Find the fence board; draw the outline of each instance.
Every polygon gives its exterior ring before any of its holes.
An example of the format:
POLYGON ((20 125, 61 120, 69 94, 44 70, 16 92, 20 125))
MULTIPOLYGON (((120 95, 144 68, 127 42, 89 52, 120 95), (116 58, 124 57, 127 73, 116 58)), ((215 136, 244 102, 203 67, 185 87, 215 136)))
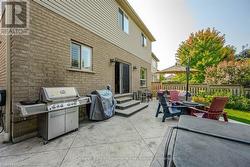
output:
MULTIPOLYGON (((198 84, 190 84, 189 87, 189 92, 195 95, 200 92, 203 91, 209 94, 211 93, 218 92, 228 92, 236 96, 240 96, 242 95, 247 97, 250 98, 250 88, 244 88, 240 85, 216 85, 198 84)), ((186 89, 186 84, 169 84, 157 82, 152 82, 151 92, 152 92, 155 97, 157 92, 157 91, 161 89, 166 90, 174 90, 185 91, 186 89)))

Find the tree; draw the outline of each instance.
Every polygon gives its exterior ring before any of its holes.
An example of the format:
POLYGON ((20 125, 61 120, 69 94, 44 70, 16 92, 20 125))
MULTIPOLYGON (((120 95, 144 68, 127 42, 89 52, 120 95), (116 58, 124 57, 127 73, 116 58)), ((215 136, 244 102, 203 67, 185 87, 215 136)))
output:
POLYGON ((162 82, 166 79, 165 78, 163 74, 160 74, 159 81, 162 82))
POLYGON ((216 66, 208 68, 206 72, 206 83, 211 84, 240 84, 244 86, 250 86, 250 61, 245 59, 246 60, 241 60, 235 61, 237 60, 228 61, 224 61, 220 63, 216 66))
POLYGON ((214 29, 207 28, 191 34, 189 38, 185 41, 181 43, 176 55, 177 62, 182 65, 187 65, 188 61, 189 58, 190 62, 190 67, 199 70, 198 74, 193 75, 193 81, 195 81, 198 83, 203 83, 205 79, 205 72, 208 67, 211 67, 216 65, 222 61, 225 60, 230 60, 234 59, 235 50, 232 46, 226 45, 225 44, 225 35, 220 35, 222 34, 218 31, 214 29))
POLYGON ((243 50, 238 54, 234 57, 237 57, 235 58, 241 60, 245 59, 249 59, 250 57, 250 49, 245 49, 243 50))

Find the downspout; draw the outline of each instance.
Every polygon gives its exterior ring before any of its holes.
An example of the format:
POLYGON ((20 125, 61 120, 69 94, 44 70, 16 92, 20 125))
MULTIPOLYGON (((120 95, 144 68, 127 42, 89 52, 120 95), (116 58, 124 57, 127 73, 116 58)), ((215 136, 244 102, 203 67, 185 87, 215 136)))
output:
MULTIPOLYGON (((6 74, 6 85, 7 83, 6 92, 6 106, 5 123, 5 133, 4 138, 5 142, 9 142, 11 139, 11 122, 12 104, 12 93, 11 72, 11 42, 10 38, 11 38, 9 34, 7 34, 6 37, 6 61, 7 65, 6 74)), ((7 13, 7 16, 6 17, 10 18, 9 16, 9 12, 5 12, 7 13)))
POLYGON ((7 35, 6 44, 6 60, 7 64, 6 81, 7 85, 6 89, 6 106, 5 123, 5 133, 4 138, 5 142, 6 142, 10 141, 11 135, 11 122, 10 124, 11 118, 12 105, 11 88, 11 65, 10 42, 10 35, 7 35))

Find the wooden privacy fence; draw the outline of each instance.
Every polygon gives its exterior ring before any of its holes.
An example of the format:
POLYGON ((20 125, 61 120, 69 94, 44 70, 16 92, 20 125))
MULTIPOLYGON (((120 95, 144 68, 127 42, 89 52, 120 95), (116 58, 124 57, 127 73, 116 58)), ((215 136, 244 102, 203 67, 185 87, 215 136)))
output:
MULTIPOLYGON (((206 93, 211 94, 215 92, 228 92, 232 93, 232 95, 238 96, 242 95, 250 98, 250 88, 245 88, 239 85, 216 85, 198 84, 190 84, 189 87, 189 92, 191 92, 193 96, 202 91, 206 93)), ((154 96, 156 96, 157 91, 161 89, 166 90, 175 90, 186 91, 186 84, 172 84, 156 82, 152 82, 151 86, 151 90, 154 96)))

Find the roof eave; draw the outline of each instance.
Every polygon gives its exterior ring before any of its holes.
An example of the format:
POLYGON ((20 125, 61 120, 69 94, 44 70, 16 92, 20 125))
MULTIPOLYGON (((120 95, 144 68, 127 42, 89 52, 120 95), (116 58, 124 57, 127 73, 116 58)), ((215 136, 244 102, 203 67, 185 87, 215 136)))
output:
POLYGON ((160 61, 154 53, 152 51, 151 57, 152 55, 152 58, 158 62, 160 62, 160 61))
POLYGON ((143 22, 132 7, 128 2, 127 0, 116 0, 116 1, 122 8, 130 17, 143 32, 148 38, 151 42, 155 42, 156 40, 155 38, 143 22))

